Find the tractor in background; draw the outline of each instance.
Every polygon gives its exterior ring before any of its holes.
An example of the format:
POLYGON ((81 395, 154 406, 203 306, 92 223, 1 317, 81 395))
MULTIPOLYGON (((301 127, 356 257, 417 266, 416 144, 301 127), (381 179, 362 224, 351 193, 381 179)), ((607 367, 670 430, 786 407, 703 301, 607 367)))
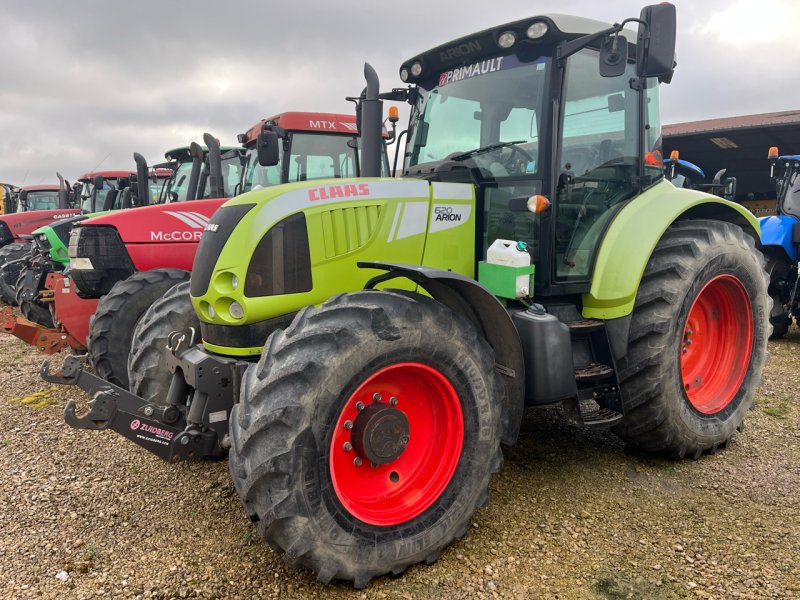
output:
MULTIPOLYGON (((146 313, 133 338, 130 393, 82 369, 79 357, 69 357, 56 373, 45 362, 41 373, 47 381, 77 384, 92 397, 87 413, 78 415, 74 400, 65 407, 65 421, 74 428, 111 429, 167 461, 229 456, 230 472, 246 513, 270 546, 283 553, 288 564, 309 567, 323 583, 342 578, 361 588, 377 575, 402 573, 411 564, 434 561, 448 544, 467 533, 474 511, 487 502, 490 476, 502 467, 501 444, 515 444, 525 407, 560 404, 570 421, 589 427, 609 427, 635 447, 670 457, 698 457, 726 445, 743 422, 760 382, 769 331, 767 286, 757 222, 743 207, 700 191, 677 188, 664 179, 663 166, 645 159, 660 147, 659 85, 673 78, 676 8, 665 3, 644 7, 640 17, 612 25, 577 17, 545 14, 486 29, 414 56, 400 65, 400 79, 408 86, 381 93, 376 72, 366 65, 367 86, 360 99, 361 177, 303 181, 253 191, 226 202, 210 219, 197 250, 190 281, 174 287, 146 313), (401 180, 380 178, 382 100, 407 101, 412 106, 401 180)), ((273 161, 279 149, 275 131, 259 134, 264 157, 273 161)))
POLYGON ((767 269, 770 277, 769 292, 773 302, 770 314, 770 321, 773 327, 771 339, 782 338, 787 333, 792 321, 800 316, 800 299, 798 295, 800 280, 798 276, 798 251, 800 247, 800 155, 779 156, 777 146, 769 149, 770 179, 776 183, 777 199, 777 215, 758 218, 761 229, 761 241, 767 261, 767 269))
POLYGON ((15 209, 19 188, 11 184, 0 182, 0 215, 12 213, 15 209))
POLYGON ((711 183, 705 183, 706 176, 704 171, 695 164, 680 158, 678 150, 672 150, 670 158, 664 159, 665 177, 677 187, 702 190, 712 194, 717 195, 730 201, 734 201, 736 193, 736 177, 731 177, 724 178, 727 169, 721 169, 715 175, 711 183))
POLYGON ((21 267, 21 261, 30 251, 33 231, 44 225, 79 214, 81 210, 76 205, 75 196, 70 188, 63 183, 59 185, 39 185, 25 186, 18 191, 16 204, 11 212, 0 216, 0 299, 10 305, 16 305, 16 300, 13 285, 16 281, 21 267))

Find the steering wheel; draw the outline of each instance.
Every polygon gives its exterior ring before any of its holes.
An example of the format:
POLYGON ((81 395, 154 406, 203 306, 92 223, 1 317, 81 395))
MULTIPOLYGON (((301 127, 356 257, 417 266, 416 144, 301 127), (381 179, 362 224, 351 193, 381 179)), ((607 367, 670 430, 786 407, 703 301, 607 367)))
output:
POLYGON ((521 172, 525 174, 526 170, 525 166, 520 169, 519 162, 513 161, 515 153, 520 154, 526 166, 530 162, 535 162, 536 159, 529 153, 516 145, 512 145, 502 148, 503 151, 507 149, 511 152, 505 160, 499 159, 501 160, 494 161, 504 167, 508 174, 521 172))

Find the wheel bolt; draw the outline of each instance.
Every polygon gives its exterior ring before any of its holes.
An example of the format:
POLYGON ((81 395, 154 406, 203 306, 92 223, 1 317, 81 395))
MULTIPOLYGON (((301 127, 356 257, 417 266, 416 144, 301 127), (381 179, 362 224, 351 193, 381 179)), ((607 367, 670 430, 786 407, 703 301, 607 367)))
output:
POLYGON ((352 443, 348 441, 346 441, 343 445, 343 447, 344 451, 348 452, 352 450, 352 443))
POLYGON ((357 457, 354 458, 353 463, 354 465, 358 467, 362 466, 363 462, 361 458, 357 456, 357 457))
POLYGON ((407 445, 409 441, 409 437, 408 436, 404 436, 401 441, 403 445, 407 445))
POLYGON ((362 411, 365 407, 364 403, 360 401, 358 401, 355 406, 358 411, 362 411))
POLYGON ((390 405, 395 406, 397 405, 398 401, 399 400, 395 397, 391 397, 389 401, 390 405))
POLYGON ((352 421, 348 420, 344 422, 344 429, 349 430, 353 429, 353 425, 352 421))
POLYGON ((185 435, 183 436, 182 436, 180 441, 181 445, 188 445, 189 441, 189 437, 185 435))
POLYGON ((380 402, 382 398, 381 394, 377 392, 376 391, 373 395, 373 401, 376 402, 380 402))

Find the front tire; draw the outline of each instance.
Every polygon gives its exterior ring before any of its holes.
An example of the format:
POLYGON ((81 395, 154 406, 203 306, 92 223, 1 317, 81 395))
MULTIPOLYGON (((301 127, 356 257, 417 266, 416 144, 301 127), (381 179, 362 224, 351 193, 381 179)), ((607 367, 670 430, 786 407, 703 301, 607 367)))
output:
POLYGON ((370 291, 341 295, 318 307, 301 310, 287 330, 274 332, 267 341, 261 360, 246 371, 240 402, 232 410, 230 468, 237 491, 264 539, 276 550, 284 552, 287 563, 311 568, 323 582, 341 578, 363 588, 372 578, 386 573, 399 574, 415 562, 433 562, 452 540, 465 534, 475 509, 487 502, 489 476, 500 468, 499 411, 502 383, 494 368, 493 352, 471 325, 429 297, 370 291))
POLYGON ((115 385, 128 389, 128 358, 132 345, 132 337, 135 327, 142 316, 153 303, 160 298, 173 286, 189 279, 189 272, 177 269, 156 269, 135 273, 126 279, 118 282, 113 286, 109 293, 101 298, 94 314, 90 319, 87 349, 93 367, 98 376, 115 385))
POLYGON ((0 249, 0 298, 7 304, 13 306, 17 305, 15 286, 21 272, 26 264, 22 259, 30 252, 31 246, 29 243, 11 243, 0 249))
POLYGON ((770 306, 762 255, 755 248, 753 239, 736 226, 721 221, 694 220, 676 223, 666 232, 654 251, 644 273, 632 316, 627 355, 619 362, 624 421, 615 430, 623 439, 647 451, 678 458, 689 456, 697 458, 726 444, 742 423, 758 389, 767 354, 770 306))
POLYGON ((148 309, 135 328, 132 339, 135 340, 128 359, 128 375, 131 392, 151 403, 164 405, 172 378, 172 374, 167 367, 164 358, 170 333, 176 331, 185 331, 192 327, 199 332, 200 322, 191 304, 188 281, 174 286, 148 309))

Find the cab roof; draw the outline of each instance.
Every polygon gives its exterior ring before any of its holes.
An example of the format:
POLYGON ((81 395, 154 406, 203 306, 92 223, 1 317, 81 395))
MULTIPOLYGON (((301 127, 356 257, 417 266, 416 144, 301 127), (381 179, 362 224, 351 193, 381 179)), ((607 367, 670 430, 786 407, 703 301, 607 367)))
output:
MULTIPOLYGON (((531 17, 500 25, 453 40, 419 54, 403 62, 400 69, 408 72, 407 83, 415 84, 424 81, 429 82, 443 72, 453 68, 470 64, 490 56, 510 53, 525 48, 531 48, 538 45, 549 46, 563 40, 570 40, 610 28, 613 24, 582 17, 559 14, 547 14, 531 17), (537 39, 529 39, 526 35, 527 30, 534 22, 545 22, 548 26, 547 34, 537 39), (506 32, 516 33, 516 42, 512 47, 505 49, 498 45, 499 36, 506 32), (422 71, 418 76, 411 75, 411 66, 417 62, 421 63, 422 71)), ((638 33, 627 28, 622 31, 630 46, 635 49, 638 33)))
MULTIPOLYGON (((167 151, 164 156, 169 160, 177 160, 189 157, 190 147, 188 146, 184 146, 182 147, 178 147, 167 151)), ((240 150, 240 147, 236 146, 220 146, 220 152, 223 153, 233 150, 240 150)), ((207 151, 207 146, 201 146, 205 154, 207 151)))
POLYGON ((105 179, 111 179, 128 178, 136 174, 134 173, 136 172, 120 170, 109 170, 105 171, 95 171, 86 173, 77 178, 81 181, 91 181, 96 176, 101 176, 105 179))
MULTIPOLYGON (((240 134, 239 139, 243 145, 248 145, 254 142, 265 123, 291 131, 302 132, 318 132, 348 135, 358 135, 358 128, 355 115, 349 114, 310 112, 284 112, 261 120, 250 128, 244 134, 240 134)), ((388 138, 388 132, 384 126, 382 135, 388 138)))
POLYGON ((30 185, 20 188, 21 191, 25 191, 29 192, 34 191, 59 191, 60 187, 58 184, 37 184, 33 185, 30 185))

